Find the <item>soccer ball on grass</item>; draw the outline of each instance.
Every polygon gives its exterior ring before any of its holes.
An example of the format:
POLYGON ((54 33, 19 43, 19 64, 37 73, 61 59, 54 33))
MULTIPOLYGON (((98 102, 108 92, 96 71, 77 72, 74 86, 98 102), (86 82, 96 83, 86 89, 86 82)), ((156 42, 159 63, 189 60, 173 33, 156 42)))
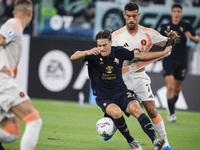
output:
POLYGON ((102 117, 104 118, 99 119, 96 125, 96 129, 99 134, 104 137, 108 137, 113 135, 115 131, 116 127, 112 119, 107 117, 102 117))

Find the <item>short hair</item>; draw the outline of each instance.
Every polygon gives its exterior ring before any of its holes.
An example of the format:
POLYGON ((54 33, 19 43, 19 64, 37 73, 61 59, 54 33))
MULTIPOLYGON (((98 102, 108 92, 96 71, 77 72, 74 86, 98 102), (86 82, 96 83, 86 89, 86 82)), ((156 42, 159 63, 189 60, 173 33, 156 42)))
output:
POLYGON ((14 11, 17 12, 21 12, 25 13, 29 11, 28 10, 32 9, 33 7, 32 1, 30 0, 16 0, 14 4, 14 11))
POLYGON ((174 8, 180 8, 182 11, 182 6, 180 4, 176 3, 172 5, 171 10, 174 8))
POLYGON ((129 2, 131 3, 127 3, 124 8, 125 12, 126 10, 130 11, 133 11, 138 10, 139 12, 139 8, 137 4, 133 2, 129 2))
POLYGON ((107 30, 103 30, 99 32, 96 36, 96 40, 101 39, 108 39, 110 42, 112 40, 111 33, 112 35, 112 30, 110 29, 105 29, 107 30))

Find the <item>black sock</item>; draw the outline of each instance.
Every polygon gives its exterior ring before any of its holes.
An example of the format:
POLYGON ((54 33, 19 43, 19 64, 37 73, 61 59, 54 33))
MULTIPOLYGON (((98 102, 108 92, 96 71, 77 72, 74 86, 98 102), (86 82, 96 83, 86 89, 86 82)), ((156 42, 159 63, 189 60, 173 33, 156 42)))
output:
POLYGON ((122 117, 117 119, 113 119, 114 122, 118 129, 127 140, 128 144, 129 143, 133 141, 133 137, 131 136, 125 121, 124 117, 122 115, 122 117))
POLYGON ((174 104, 177 102, 178 98, 178 96, 174 96, 174 104))
POLYGON ((149 119, 146 115, 147 114, 143 113, 138 117, 138 122, 139 122, 144 132, 148 135, 152 142, 153 143, 156 138, 156 134, 152 124, 151 123, 149 119))
POLYGON ((1 143, 0 144, 0 150, 4 150, 4 149, 1 143))
POLYGON ((168 99, 168 107, 170 111, 170 115, 174 114, 175 105, 174 101, 174 97, 170 99, 168 99))

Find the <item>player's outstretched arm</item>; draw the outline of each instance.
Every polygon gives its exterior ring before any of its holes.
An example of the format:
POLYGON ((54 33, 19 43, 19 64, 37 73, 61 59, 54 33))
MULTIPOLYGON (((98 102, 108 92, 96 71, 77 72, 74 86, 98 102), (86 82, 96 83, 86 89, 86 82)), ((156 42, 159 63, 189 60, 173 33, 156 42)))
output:
POLYGON ((175 31, 171 30, 170 32, 164 31, 165 33, 169 38, 165 46, 170 46, 170 44, 173 48, 175 46, 176 42, 176 38, 179 37, 180 37, 175 31))
POLYGON ((1 46, 6 44, 5 37, 4 36, 0 34, 0 46, 1 46))
POLYGON ((154 52, 146 52, 134 53, 134 59, 132 60, 139 61, 137 60, 142 61, 144 61, 153 59, 158 58, 163 58, 169 55, 167 54, 170 53, 172 49, 172 46, 167 46, 164 51, 154 52))
POLYGON ((88 55, 98 55, 100 53, 100 49, 97 47, 91 49, 90 50, 82 51, 77 51, 69 58, 73 61, 83 61, 84 57, 88 55))
POLYGON ((196 34, 196 36, 192 36, 190 32, 188 31, 186 31, 185 34, 186 37, 191 39, 193 42, 198 43, 200 42, 199 38, 196 34))

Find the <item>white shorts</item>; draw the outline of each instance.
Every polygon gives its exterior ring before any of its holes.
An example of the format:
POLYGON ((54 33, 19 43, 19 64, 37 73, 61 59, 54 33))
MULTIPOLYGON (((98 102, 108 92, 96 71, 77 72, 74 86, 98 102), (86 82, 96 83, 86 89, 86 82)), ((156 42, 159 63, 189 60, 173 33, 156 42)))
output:
POLYGON ((19 104, 29 99, 29 97, 26 92, 19 88, 12 77, 11 77, 6 74, 0 72, 0 122, 5 118, 10 118, 16 116, 10 110, 10 108, 19 104))
POLYGON ((123 79, 128 89, 129 89, 135 92, 137 96, 137 99, 140 101, 147 101, 154 100, 155 102, 154 96, 152 92, 150 84, 151 84, 151 80, 147 74, 146 74, 144 70, 143 72, 139 72, 131 74, 123 74, 123 79))

